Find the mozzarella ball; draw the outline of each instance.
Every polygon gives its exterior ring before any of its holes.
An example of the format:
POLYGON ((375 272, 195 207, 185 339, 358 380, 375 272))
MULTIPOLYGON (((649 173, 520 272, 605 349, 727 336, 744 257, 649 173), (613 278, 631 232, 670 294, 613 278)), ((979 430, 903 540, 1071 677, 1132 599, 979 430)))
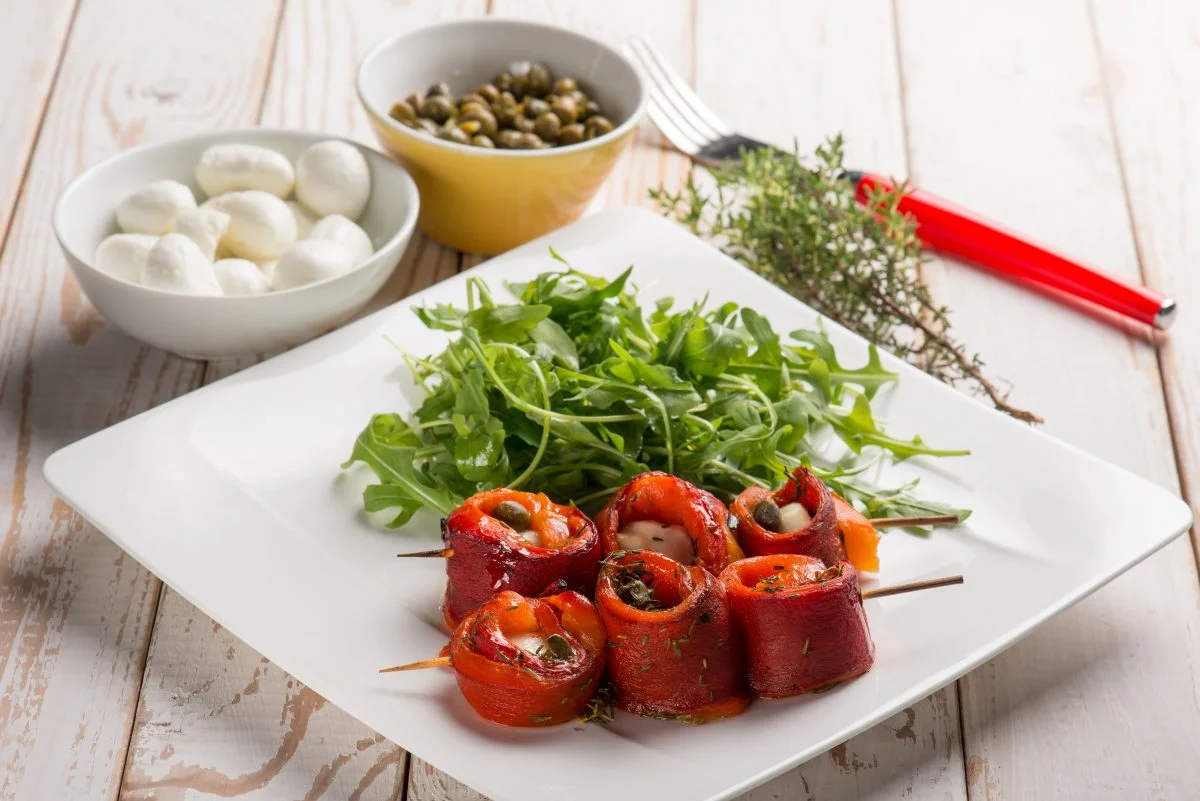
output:
POLYGON ((193 241, 180 233, 168 233, 158 240, 148 254, 141 276, 141 282, 147 286, 176 292, 200 295, 222 295, 222 289, 216 279, 212 265, 193 241))
POLYGON ((353 266, 352 256, 346 248, 336 243, 325 240, 306 240, 296 243, 286 250, 279 260, 275 270, 273 286, 277 291, 304 285, 342 274, 350 270, 353 266))
POLYGON ((812 519, 810 514, 804 506, 796 501, 785 505, 780 508, 781 532, 792 532, 801 530, 809 525, 812 519))
POLYGON ((116 210, 118 224, 123 232, 161 235, 172 231, 178 218, 182 212, 196 207, 195 199, 188 187, 174 180, 160 180, 146 185, 125 196, 119 203, 116 210))
POLYGON ((207 196, 213 197, 236 191, 259 190, 284 198, 290 195, 295 181, 295 174, 292 164, 283 154, 265 147, 245 144, 220 144, 208 148, 202 155, 196 167, 196 179, 207 196))
POLYGON ((296 201, 285 201, 291 211, 295 219, 297 227, 297 240, 301 240, 309 238, 316 219, 309 211, 296 201))
POLYGON ((296 162, 296 195, 299 201, 319 216, 341 214, 355 221, 364 209, 370 194, 370 173, 365 159, 358 149, 346 142, 331 140, 312 145, 304 151, 296 162))
POLYGON ((681 525, 670 525, 648 520, 639 520, 627 523, 617 535, 618 548, 622 550, 651 550, 665 555, 684 565, 691 565, 695 563, 696 554, 694 542, 681 525))
POLYGON ((276 270, 278 264, 278 260, 265 260, 257 262, 257 266, 267 283, 269 287, 274 285, 274 278, 276 270))
POLYGON ((309 238, 336 242, 346 248, 351 254, 355 265, 360 264, 374 254, 374 246, 366 232, 354 222, 340 214, 333 214, 320 219, 313 227, 309 238))
POLYGON ((254 262, 237 258, 221 259, 213 264, 215 276, 225 295, 231 296, 263 294, 269 290, 269 282, 254 262))
POLYGON ((142 271, 149 253, 158 240, 158 237, 144 234, 114 234, 102 241, 95 254, 94 260, 96 268, 110 276, 134 283, 140 282, 142 271))
POLYGON ((536 654, 547 645, 547 638, 535 633, 524 633, 515 635, 510 638, 510 642, 518 648, 531 654, 536 654))
POLYGON ((221 242, 231 255, 256 261, 279 258, 287 248, 296 241, 296 222, 291 211, 283 201, 274 195, 260 190, 249 190, 225 194, 212 199, 206 206, 228 214, 231 218, 229 227, 221 242))
POLYGON ((213 260, 220 241, 230 226, 231 216, 214 208, 207 207, 187 210, 180 215, 173 230, 186 236, 198 245, 209 261, 213 260))

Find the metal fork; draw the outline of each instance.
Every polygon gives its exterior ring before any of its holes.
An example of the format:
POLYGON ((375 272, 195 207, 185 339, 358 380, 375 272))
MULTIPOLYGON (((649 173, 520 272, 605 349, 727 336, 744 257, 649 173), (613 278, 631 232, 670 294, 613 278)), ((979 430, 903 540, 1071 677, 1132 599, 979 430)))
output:
MULTIPOLYGON (((1176 315, 1176 302, 1144 286, 1129 284, 1029 242, 976 215, 923 190, 907 188, 897 204, 900 211, 912 215, 917 223, 917 235, 929 248, 988 269, 1004 277, 1049 288, 1081 299, 1162 330, 1170 326, 1176 315)), ((770 145, 734 132, 704 104, 653 45, 642 37, 633 37, 628 44, 651 87, 647 111, 653 122, 674 146, 701 164, 712 167, 727 159, 738 158, 740 150, 759 150, 770 145)), ((884 176, 848 170, 844 176, 854 185, 859 202, 868 202, 873 191, 896 189, 892 181, 884 176)))
POLYGON ((704 104, 652 43, 641 37, 632 37, 629 42, 631 52, 651 85, 648 112, 651 119, 667 139, 678 149, 693 159, 707 166, 714 166, 730 158, 737 158, 741 149, 753 150, 770 147, 766 143, 746 137, 733 131, 713 112, 704 104))

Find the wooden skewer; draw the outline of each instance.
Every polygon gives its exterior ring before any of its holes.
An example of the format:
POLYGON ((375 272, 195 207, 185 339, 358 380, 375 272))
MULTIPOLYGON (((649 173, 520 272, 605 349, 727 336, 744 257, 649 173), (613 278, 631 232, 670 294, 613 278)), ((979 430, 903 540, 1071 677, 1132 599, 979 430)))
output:
POLYGON ((451 660, 449 656, 444 656, 420 661, 381 669, 377 672, 382 673, 398 672, 431 668, 449 667, 451 664, 451 660))
POLYGON ((882 518, 873 519, 869 521, 873 527, 877 529, 948 525, 958 524, 958 516, 951 514, 941 515, 882 518))
POLYGON ((398 557, 418 557, 425 558, 429 557, 438 558, 451 558, 454 554, 454 548, 446 548, 417 552, 410 552, 397 554, 398 557))
POLYGON ((962 584, 964 580, 962 574, 948 577, 926 580, 869 590, 861 593, 862 600, 868 599, 946 586, 962 584))

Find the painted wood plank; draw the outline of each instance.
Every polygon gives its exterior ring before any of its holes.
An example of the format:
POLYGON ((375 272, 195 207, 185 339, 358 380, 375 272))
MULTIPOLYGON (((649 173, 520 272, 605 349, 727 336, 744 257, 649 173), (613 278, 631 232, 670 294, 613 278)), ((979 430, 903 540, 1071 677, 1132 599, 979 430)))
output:
POLYGON ((142 347, 102 322, 68 273, 48 222, 58 190, 81 169, 143 139, 160 139, 207 127, 250 122, 257 111, 266 72, 257 57, 272 41, 276 18, 274 5, 215 0, 201 12, 188 2, 90 0, 78 12, 0 265, 0 461, 0 517, 6 526, 0 546, 0 799, 116 797, 159 587, 158 582, 54 496, 39 474, 44 457, 65 444, 196 386, 201 367, 142 347), (236 14, 241 24, 230 27, 222 22, 236 14))
POLYGON ((0 27, 0 75, 7 76, 0 83, 0 107, 6 111, 0 122, 0 152, 6 155, 0 162, 0 243, 3 243, 51 90, 78 0, 53 0, 48 2, 15 3, 4 9, 4 25, 0 27))
MULTIPOLYGON (((391 799, 403 796, 408 754, 317 695, 219 626, 168 587, 164 595, 147 659, 146 676, 122 798, 150 801, 176 794, 190 799, 221 798, 391 799)), ((370 129, 354 94, 354 71, 360 56, 382 36, 447 17, 483 12, 483 0, 444 4, 397 5, 383 2, 343 4, 318 0, 289 3, 285 11, 262 113, 263 124, 348 135, 373 145, 370 129)), ((460 255, 417 235, 393 277, 366 310, 372 311, 455 273, 460 255)), ((209 364, 204 381, 216 380, 254 362, 247 360, 209 364)))
MULTIPOLYGON (((1139 270, 1105 98, 1103 79, 1084 2, 1042 3, 1026 0, 981 6, 939 0, 919 5, 897 4, 901 63, 913 178, 918 184, 1128 279, 1138 280, 1139 270)), ((1198 592, 1191 542, 1183 538, 960 682, 969 793, 972 798, 1181 798, 1195 795, 1195 771, 1190 768, 1200 747, 1198 592)), ((955 321, 963 339, 983 351, 992 371, 1013 381, 1015 401, 1046 416, 1045 430, 1172 489, 1178 486, 1154 349, 1144 340, 962 265, 938 262, 929 269, 938 296, 959 312, 955 321)), ((1096 488, 1096 503, 1105 503, 1104 488, 1096 488)))
MULTIPOLYGON (((1200 323, 1196 322, 1200 301, 1200 278, 1195 271, 1200 259, 1200 239, 1194 223, 1200 206, 1200 46, 1200 7, 1185 0, 1166 0, 1140 9, 1113 0, 1092 0, 1093 25, 1100 55, 1144 281, 1178 301, 1181 319, 1163 341, 1159 356, 1168 396, 1168 405, 1184 488, 1195 510, 1200 510, 1200 323)), ((1193 544, 1200 547, 1194 528, 1193 544)))

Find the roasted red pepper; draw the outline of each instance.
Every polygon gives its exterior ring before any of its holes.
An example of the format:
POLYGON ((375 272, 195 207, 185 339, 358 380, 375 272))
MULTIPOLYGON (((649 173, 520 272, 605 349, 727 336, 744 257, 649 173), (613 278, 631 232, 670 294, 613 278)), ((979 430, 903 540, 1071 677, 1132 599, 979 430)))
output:
POLYGON ((732 502, 730 509, 737 521, 737 536, 748 555, 758 555, 791 553, 812 556, 832 565, 846 557, 837 522, 837 513, 831 492, 819 478, 806 468, 798 467, 792 476, 775 492, 756 486, 746 489, 732 502), (755 516, 755 508, 768 498, 781 508, 794 502, 800 503, 811 517, 811 522, 800 530, 787 532, 772 531, 759 523, 755 516))
POLYGON ((749 683, 753 692, 760 697, 779 698, 819 690, 865 673, 874 663, 874 650, 853 565, 844 561, 827 568, 820 560, 807 556, 786 554, 754 557, 730 565, 720 576, 727 588, 734 619, 745 640, 749 683))
MULTIPOLYGON (((743 554, 728 524, 728 510, 718 498, 680 478, 655 470, 639 475, 619 489, 596 518, 604 556, 623 549, 618 537, 626 526, 637 521, 653 521, 665 526, 681 526, 691 540, 694 550, 694 563, 717 575, 731 561, 742 558, 743 554)), ((652 544, 649 549, 656 550, 652 544)))
POLYGON ((699 566, 688 567, 652 550, 617 553, 603 564, 596 594, 597 604, 608 635, 608 673, 618 707, 639 715, 672 717, 699 723, 740 714, 748 703, 741 638, 734 627, 724 587, 716 577, 699 566))
POLYGON ((553 504, 546 495, 499 489, 476 494, 449 515, 442 526, 445 545, 454 552, 447 560, 448 581, 443 608, 446 623, 452 629, 467 615, 500 591, 512 590, 526 596, 538 596, 554 586, 592 595, 599 567, 600 544, 595 525, 581 512, 573 507, 553 504), (503 505, 525 511, 529 537, 522 536, 522 531, 492 515, 503 505))
POLYGON ((448 652, 459 686, 466 700, 483 718, 502 725, 524 727, 552 726, 580 716, 598 688, 605 666, 605 631, 596 607, 580 593, 566 592, 541 598, 526 598, 514 591, 501 592, 463 619, 453 635, 448 652))
POLYGON ((852 505, 835 493, 831 493, 835 506, 838 528, 841 534, 847 559, 860 571, 878 572, 879 568, 878 547, 881 537, 869 519, 856 510, 852 505))

